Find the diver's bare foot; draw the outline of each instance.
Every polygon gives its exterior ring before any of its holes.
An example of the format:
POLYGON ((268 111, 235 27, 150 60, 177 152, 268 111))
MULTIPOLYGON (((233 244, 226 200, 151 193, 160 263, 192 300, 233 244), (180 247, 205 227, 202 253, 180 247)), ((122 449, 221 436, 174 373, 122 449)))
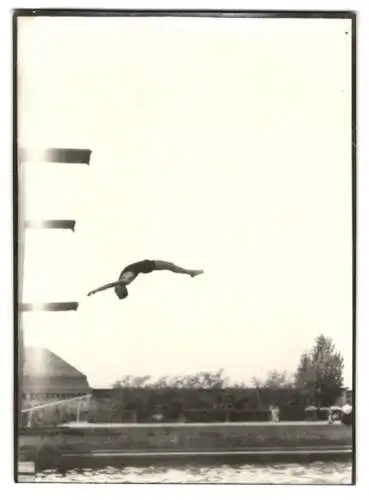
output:
POLYGON ((195 271, 191 271, 190 274, 191 277, 195 277, 204 273, 204 271, 202 270, 193 270, 195 271))

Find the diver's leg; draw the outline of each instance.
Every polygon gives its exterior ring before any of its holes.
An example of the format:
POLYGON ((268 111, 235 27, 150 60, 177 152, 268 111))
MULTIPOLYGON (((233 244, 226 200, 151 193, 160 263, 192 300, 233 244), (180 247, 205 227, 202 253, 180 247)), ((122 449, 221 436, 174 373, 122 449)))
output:
POLYGON ((203 271, 201 270, 186 269, 176 265, 170 262, 158 260, 154 260, 156 261, 153 261, 155 265, 154 270, 165 270, 170 271, 174 273, 190 275, 192 277, 194 277, 198 275, 203 273, 203 271))

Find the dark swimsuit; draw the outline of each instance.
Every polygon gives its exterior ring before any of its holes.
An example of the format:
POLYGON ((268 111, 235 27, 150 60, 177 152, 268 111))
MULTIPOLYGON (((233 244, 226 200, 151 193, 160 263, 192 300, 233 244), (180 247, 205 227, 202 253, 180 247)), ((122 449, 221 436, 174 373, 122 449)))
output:
POLYGON ((155 261, 151 260, 143 260, 129 265, 124 268, 120 275, 121 278, 123 274, 127 272, 131 272, 135 274, 136 275, 142 273, 146 274, 151 272, 155 270, 155 261))

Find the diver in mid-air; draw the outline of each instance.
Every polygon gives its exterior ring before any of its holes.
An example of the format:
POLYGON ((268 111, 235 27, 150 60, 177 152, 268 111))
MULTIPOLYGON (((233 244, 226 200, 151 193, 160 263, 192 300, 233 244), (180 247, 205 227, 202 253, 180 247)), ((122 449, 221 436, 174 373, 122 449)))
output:
POLYGON ((156 271, 167 270, 179 274, 185 274, 194 277, 203 273, 203 270, 193 270, 185 269, 174 264, 173 263, 159 260, 143 260, 126 266, 121 272, 118 280, 104 285, 89 292, 88 297, 94 294, 114 287, 115 293, 119 299, 125 299, 128 295, 127 286, 135 280, 139 274, 147 274, 156 271))

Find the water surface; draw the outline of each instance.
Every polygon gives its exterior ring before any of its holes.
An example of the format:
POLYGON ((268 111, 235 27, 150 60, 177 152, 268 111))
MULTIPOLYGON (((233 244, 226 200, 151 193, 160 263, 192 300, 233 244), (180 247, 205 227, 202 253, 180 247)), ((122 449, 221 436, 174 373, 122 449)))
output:
POLYGON ((352 465, 350 461, 342 462, 324 462, 318 461, 307 464, 289 463, 266 465, 250 465, 228 466, 230 465, 203 467, 197 466, 175 467, 130 467, 120 468, 108 467, 101 469, 94 469, 72 470, 63 475, 54 471, 44 471, 36 475, 35 481, 40 482, 109 483, 207 483, 268 484, 351 484, 352 465))

